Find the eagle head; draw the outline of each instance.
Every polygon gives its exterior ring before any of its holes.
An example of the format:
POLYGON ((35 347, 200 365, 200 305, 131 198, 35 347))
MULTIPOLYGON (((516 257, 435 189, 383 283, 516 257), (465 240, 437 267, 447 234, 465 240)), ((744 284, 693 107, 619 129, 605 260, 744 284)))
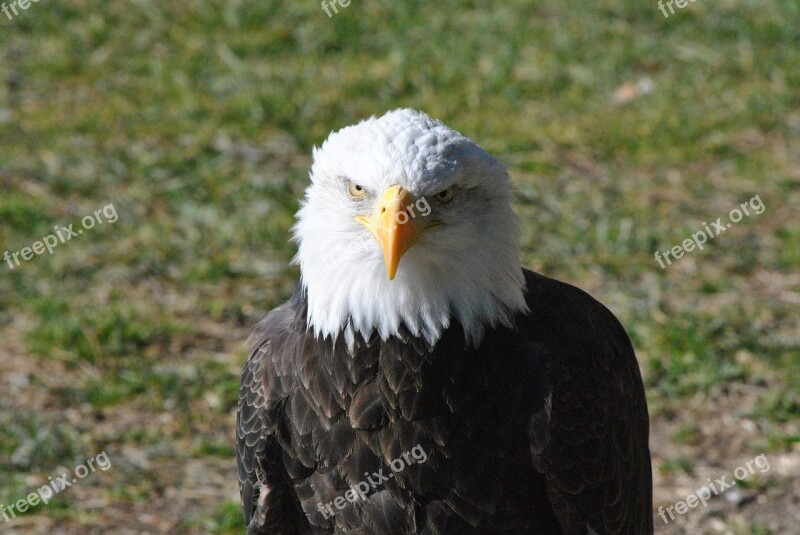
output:
POLYGON ((511 205, 511 182, 503 165, 463 135, 420 112, 402 108, 334 132, 314 151, 309 183, 292 231, 299 248, 293 261, 301 266, 301 283, 308 302, 308 326, 320 337, 344 335, 352 348, 355 332, 368 339, 375 333, 383 339, 400 335, 402 328, 434 345, 448 327, 457 322, 465 332, 466 342, 477 346, 488 326, 510 325, 516 312, 526 311, 523 274, 520 264, 516 220, 511 205))

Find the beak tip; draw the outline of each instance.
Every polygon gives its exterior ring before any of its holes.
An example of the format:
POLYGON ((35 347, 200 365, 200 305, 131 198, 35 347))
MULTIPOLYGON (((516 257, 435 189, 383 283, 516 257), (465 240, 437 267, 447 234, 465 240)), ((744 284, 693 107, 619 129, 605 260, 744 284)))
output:
POLYGON ((373 221, 369 227, 379 242, 383 253, 387 277, 390 282, 395 278, 400 260, 413 241, 415 233, 414 226, 410 220, 412 216, 407 213, 407 207, 414 201, 413 197, 397 184, 388 188, 384 193, 380 206, 380 212, 373 215, 373 221))

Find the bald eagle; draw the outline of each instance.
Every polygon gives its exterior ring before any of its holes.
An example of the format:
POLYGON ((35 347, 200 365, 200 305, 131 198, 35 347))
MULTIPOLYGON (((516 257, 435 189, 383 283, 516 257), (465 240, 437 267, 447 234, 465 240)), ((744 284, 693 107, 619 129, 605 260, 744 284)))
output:
POLYGON ((501 534, 652 534, 652 491, 646 399, 636 357, 624 329, 608 309, 579 289, 521 268, 510 179, 503 166, 469 139, 422 113, 403 108, 334 132, 314 154, 309 184, 293 230, 302 282, 290 300, 270 312, 256 327, 242 377, 237 418, 237 463, 247 534, 419 534, 440 535, 501 534))

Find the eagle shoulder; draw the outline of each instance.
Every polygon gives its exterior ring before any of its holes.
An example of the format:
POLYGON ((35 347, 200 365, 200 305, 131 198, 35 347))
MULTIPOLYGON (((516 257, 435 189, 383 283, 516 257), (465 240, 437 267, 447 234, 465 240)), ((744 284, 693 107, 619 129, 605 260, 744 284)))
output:
POLYGON ((533 464, 545 478, 548 496, 564 533, 584 535, 588 528, 600 533, 652 533, 652 489, 650 456, 648 443, 649 425, 645 396, 639 368, 630 340, 619 322, 609 310, 585 292, 570 285, 526 271, 527 297, 530 313, 519 328, 535 360, 541 397, 534 401, 527 424, 527 431, 533 464))
POLYGON ((248 535, 256 535, 272 533, 299 534, 311 533, 290 483, 290 478, 282 458, 283 450, 280 444, 279 414, 281 404, 291 387, 292 365, 291 354, 298 338, 294 325, 297 313, 296 303, 292 300, 274 309, 257 325, 251 338, 251 348, 241 377, 236 427, 237 461, 240 492, 243 504, 248 535))

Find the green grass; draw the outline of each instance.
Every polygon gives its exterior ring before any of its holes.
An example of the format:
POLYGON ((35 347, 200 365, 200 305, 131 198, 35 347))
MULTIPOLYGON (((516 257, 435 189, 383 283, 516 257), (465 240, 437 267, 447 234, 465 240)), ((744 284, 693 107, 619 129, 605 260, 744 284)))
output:
MULTIPOLYGON (((330 131, 400 105, 421 109, 468 135, 508 164, 515 184, 525 266, 588 289, 619 316, 632 338, 643 365, 648 395, 657 417, 674 413, 686 399, 738 384, 768 389, 752 418, 770 424, 768 447, 788 452, 799 439, 788 425, 800 418, 800 380, 796 276, 800 262, 800 159, 800 4, 793 0, 696 2, 665 20, 654 3, 607 0, 574 6, 555 2, 384 2, 356 0, 329 19, 316 2, 105 2, 71 1, 35 3, 12 21, 0 16, 0 250, 16 251, 112 202, 120 217, 12 270, 0 263, 0 326, 21 352, 64 366, 64 385, 35 383, 49 392, 48 418, 58 421, 59 403, 111 415, 131 410, 144 421, 97 436, 88 422, 73 437, 62 421, 62 451, 52 451, 27 422, 32 411, 8 413, 0 422, 0 460, 12 456, 26 440, 43 446, 33 461, 1 466, 12 477, 45 472, 105 444, 142 447, 154 457, 181 461, 232 457, 230 425, 246 333, 262 313, 289 297, 298 278, 288 232, 306 183, 311 151, 330 131), (662 271, 652 258, 758 193, 767 207, 662 271), (621 107, 611 100, 618 86, 650 78, 653 91, 621 107), (149 424, 165 412, 175 416, 171 425, 149 424)), ((241 533, 238 505, 224 501, 196 513, 181 532, 241 533)), ((158 497, 157 486, 133 483, 108 490, 111 498, 134 501, 158 497)), ((678 444, 692 443, 700 431, 688 424, 672 438, 678 444)), ((691 471, 690 460, 664 461, 661 472, 691 471)), ((64 498, 77 523, 81 503, 64 498)), ((51 506, 36 513, 56 515, 51 506)))

